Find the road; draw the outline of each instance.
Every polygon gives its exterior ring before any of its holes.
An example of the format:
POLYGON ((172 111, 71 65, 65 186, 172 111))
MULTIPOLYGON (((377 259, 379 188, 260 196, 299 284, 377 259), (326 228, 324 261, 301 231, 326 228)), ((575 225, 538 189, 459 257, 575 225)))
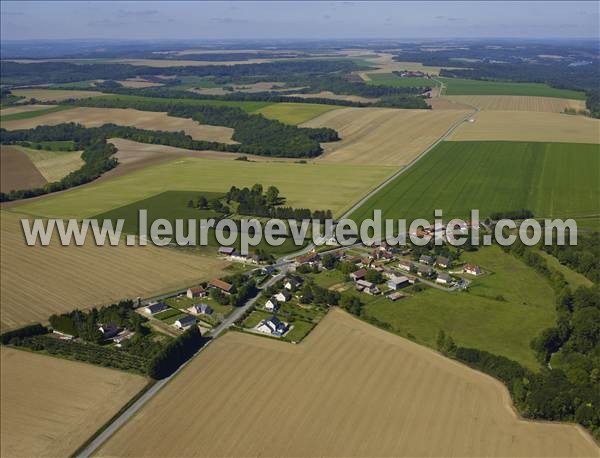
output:
MULTIPOLYGON (((137 412, 166 384, 195 357, 210 345, 210 341, 172 375, 157 382, 133 404, 117 418, 84 449, 77 457, 84 458, 91 456, 111 436, 137 412)), ((459 126, 471 118, 480 109, 476 109, 466 117, 458 121, 445 132, 442 136, 429 146, 406 166, 396 172, 379 185, 373 189, 345 212, 339 219, 345 219, 365 203, 370 198, 412 167, 437 145, 444 140, 459 126)), ((260 295, 260 293, 248 301, 241 307, 237 308, 219 325, 211 330, 208 335, 214 338, 233 325, 256 301, 260 295)), ((294 254, 280 258, 273 266, 281 270, 278 275, 273 277, 260 287, 261 290, 273 284, 285 275, 293 257, 310 251, 315 248, 313 243, 294 254)), ((178 293, 182 293, 186 290, 154 297, 143 302, 146 303, 151 300, 160 300, 178 293)))

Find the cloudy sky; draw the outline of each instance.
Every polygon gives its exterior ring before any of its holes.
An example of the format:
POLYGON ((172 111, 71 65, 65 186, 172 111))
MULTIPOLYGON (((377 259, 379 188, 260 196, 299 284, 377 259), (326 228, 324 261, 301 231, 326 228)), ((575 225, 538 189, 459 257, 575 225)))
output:
POLYGON ((208 2, 146 1, 104 1, 92 2, 16 1, 2 0, 1 5, 1 39, 38 39, 42 38, 63 39, 86 38, 164 39, 243 38, 456 38, 460 37, 599 38, 599 2, 578 2, 539 1, 533 2, 453 2, 449 1, 429 2, 362 2, 352 1, 274 2, 230 1, 208 2))

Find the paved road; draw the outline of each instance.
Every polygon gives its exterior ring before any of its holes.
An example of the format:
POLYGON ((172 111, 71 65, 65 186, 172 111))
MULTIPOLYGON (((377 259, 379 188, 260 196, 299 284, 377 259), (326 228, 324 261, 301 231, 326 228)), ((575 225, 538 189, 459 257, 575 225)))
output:
MULTIPOLYGON (((196 356, 209 346, 210 341, 172 375, 157 382, 133 404, 115 420, 77 456, 81 458, 87 458, 100 448, 102 444, 124 424, 167 383, 196 356)), ((406 166, 399 170, 367 194, 344 213, 339 219, 346 218, 359 208, 371 197, 413 166, 437 145, 444 140, 459 126, 480 110, 476 108, 473 112, 453 125, 436 141, 429 146, 406 166)), ((236 309, 219 325, 211 330, 208 335, 214 338, 233 325, 256 301, 261 293, 248 301, 243 306, 236 309)), ((281 270, 280 274, 267 281, 260 289, 268 287, 284 276, 290 265, 290 259, 314 249, 314 244, 310 244, 296 253, 281 258, 272 266, 281 270)), ((144 300, 144 304, 152 300, 160 300, 178 293, 182 293, 187 290, 182 290, 144 300)))

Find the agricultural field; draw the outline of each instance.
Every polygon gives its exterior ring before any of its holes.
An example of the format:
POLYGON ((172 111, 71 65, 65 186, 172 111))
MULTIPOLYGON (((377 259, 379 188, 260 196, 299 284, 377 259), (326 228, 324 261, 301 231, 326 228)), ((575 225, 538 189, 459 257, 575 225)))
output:
POLYGON ((0 447, 2 456, 33 456, 44 457, 69 456, 143 388, 148 381, 142 377, 128 373, 8 348, 2 347, 0 351, 2 367, 1 376, 1 395, 2 439, 0 447))
POLYGON ((33 188, 43 186, 47 181, 25 152, 18 147, 3 145, 0 148, 0 192, 8 192, 12 190, 25 189, 33 188))
POLYGON ((65 106, 53 106, 42 108, 38 110, 28 110, 0 116, 0 121, 4 127, 11 122, 33 118, 41 117, 52 113, 59 112, 72 109, 74 107, 63 105, 65 106))
POLYGON ((253 113, 261 114, 270 119, 274 119, 287 124, 298 125, 315 118, 320 115, 341 108, 335 105, 300 103, 276 103, 260 109, 253 113))
POLYGON ((25 105, 11 106, 4 108, 0 108, 0 117, 4 118, 5 116, 19 113, 23 113, 31 111, 37 111, 41 110, 55 107, 57 105, 28 104, 30 105, 25 105))
MULTIPOLYGON (((550 268, 557 270, 563 274, 567 282, 573 290, 574 290, 581 286, 589 288, 593 286, 593 282, 583 275, 560 263, 556 257, 548 254, 542 250, 538 252, 545 260, 550 268)), ((580 229, 580 224, 578 224, 578 229, 580 229)))
POLYGON ((568 109, 578 110, 577 111, 586 109, 584 100, 566 99, 555 97, 522 96, 502 95, 465 95, 463 96, 447 96, 442 98, 455 102, 468 104, 479 107, 481 110, 490 111, 520 111, 560 113, 568 109))
POLYGON ((227 192, 233 185, 240 187, 261 183, 266 187, 274 184, 287 199, 286 205, 297 208, 330 209, 337 215, 394 172, 394 167, 374 165, 360 167, 344 164, 301 164, 289 162, 253 162, 187 157, 148 167, 111 179, 103 180, 59 194, 52 195, 14 207, 20 212, 47 217, 65 217, 80 218, 89 217, 153 196, 164 191, 182 191, 227 192))
POLYGON ((87 127, 96 127, 108 123, 134 127, 151 130, 177 131, 184 131, 195 139, 227 143, 235 143, 231 138, 233 134, 233 129, 221 126, 203 125, 191 119, 168 116, 167 113, 114 108, 67 107, 72 109, 26 119, 17 120, 3 123, 3 127, 9 130, 34 128, 39 125, 54 125, 62 123, 73 122, 79 123, 87 127))
POLYGON ((394 87, 434 87, 440 85, 436 81, 428 78, 420 77, 400 77, 394 74, 372 73, 374 74, 368 74, 369 78, 367 84, 374 85, 378 85, 394 87))
POLYGON ((469 217, 471 209, 479 209, 482 218, 496 211, 507 211, 524 208, 529 209, 538 217, 583 217, 600 213, 600 201, 595 184, 600 181, 600 146, 588 144, 518 142, 463 142, 445 141, 438 145, 414 166, 370 198, 367 203, 353 214, 352 218, 358 221, 372 217, 373 208, 381 209, 383 218, 404 218, 408 220, 419 217, 433 218, 434 209, 442 209, 444 218, 457 217, 469 217))
POLYGON ((409 335, 417 342, 435 349, 438 332, 442 330, 453 338, 459 346, 481 349, 510 358, 535 371, 540 368, 529 342, 543 330, 554 325, 556 320, 554 294, 549 282, 542 276, 511 255, 504 253, 498 246, 484 247, 476 252, 466 252, 461 255, 461 261, 480 265, 486 274, 473 280, 468 292, 448 292, 430 288, 393 303, 385 297, 360 296, 365 305, 365 315, 390 324, 395 332, 405 337, 409 335))
POLYGON ((53 182, 61 179, 73 171, 77 170, 83 166, 84 162, 81 158, 81 151, 49 151, 20 147, 16 146, 15 148, 19 149, 25 153, 42 175, 47 182, 53 182))
POLYGON ((146 81, 142 79, 130 79, 126 80, 122 80, 118 81, 121 85, 127 88, 139 88, 156 87, 161 86, 164 84, 154 82, 146 81))
POLYGON ((378 98, 366 97, 355 95, 350 95, 336 94, 330 91, 322 91, 317 93, 289 93, 288 95, 295 97, 306 98, 326 98, 334 100, 341 100, 357 102, 364 103, 371 103, 376 102, 379 100, 378 98))
POLYGON ((555 113, 538 113, 521 111, 517 112, 499 111, 483 111, 473 117, 473 122, 465 123, 457 128, 448 139, 457 141, 500 140, 540 142, 600 143, 600 120, 581 116, 577 116, 555 113))
POLYGON ((585 100, 585 93, 580 91, 554 88, 542 83, 529 83, 476 80, 457 78, 439 77, 439 79, 445 86, 442 95, 448 96, 461 95, 502 95, 525 96, 553 97, 571 99, 585 100))
POLYGON ((329 112, 304 124, 305 127, 331 127, 339 132, 342 141, 323 144, 325 155, 316 159, 317 163, 356 164, 380 164, 394 166, 403 166, 409 163, 446 132, 453 125, 468 115, 468 111, 452 110, 439 111, 378 108, 345 108, 329 112))
POLYGON ((40 89, 16 89, 11 92, 16 96, 26 97, 28 99, 35 99, 44 102, 50 102, 54 101, 58 102, 69 99, 79 99, 93 97, 103 95, 103 93, 98 91, 78 90, 40 89))
POLYGON ((0 329, 4 330, 47 319, 53 313, 60 313, 79 308, 90 308, 126 298, 147 297, 164 292, 186 287, 197 282, 219 276, 228 263, 214 257, 189 254, 174 249, 149 246, 96 246, 90 236, 83 247, 72 245, 65 247, 61 246, 56 235, 48 247, 29 247, 25 243, 19 218, 27 217, 8 211, 2 211, 0 220, 1 228, 0 262, 2 271, 0 292, 1 316, 0 329))
POLYGON ((300 345, 292 345, 246 334, 231 332, 218 339, 173 380, 98 451, 99 456, 443 456, 591 456, 597 454, 597 445, 575 425, 523 421, 517 417, 506 389, 497 380, 445 358, 430 350, 362 322, 335 308, 300 345), (198 412, 212 421, 197 421, 198 412), (268 381, 268 389, 248 389, 261 386, 268 381), (173 409, 173 405, 185 405, 186 409, 173 409))

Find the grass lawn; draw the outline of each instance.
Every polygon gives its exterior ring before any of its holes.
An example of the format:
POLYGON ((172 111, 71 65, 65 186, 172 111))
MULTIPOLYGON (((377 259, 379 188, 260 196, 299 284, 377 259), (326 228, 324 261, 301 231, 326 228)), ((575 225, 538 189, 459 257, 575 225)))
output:
POLYGON ((152 316, 155 318, 161 321, 162 321, 168 320, 173 317, 178 317, 183 314, 182 313, 181 311, 177 309, 171 308, 158 313, 152 316))
POLYGON ((401 87, 434 87, 440 85, 434 80, 421 77, 400 77, 392 73, 386 74, 380 74, 375 73, 367 75, 372 79, 366 82, 367 84, 380 86, 401 87))
POLYGON ((512 256, 503 252, 499 247, 491 246, 472 253, 463 253, 462 260, 479 264, 490 274, 474 280, 468 292, 449 293, 430 288, 394 303, 382 297, 375 298, 362 294, 361 299, 365 304, 366 314, 391 325, 395 332, 405 336, 412 335, 417 342, 435 348, 437 335, 440 329, 452 336, 458 345, 477 348, 514 359, 532 369, 538 369, 539 365, 529 345, 530 341, 544 329, 555 325, 554 294, 548 282, 540 275, 512 256))
POLYGON ((308 277, 313 279, 318 286, 325 288, 329 288, 334 285, 345 282, 345 277, 343 273, 336 269, 332 269, 330 270, 324 270, 318 274, 311 273, 304 276, 308 277))
POLYGON ((0 116, 0 122, 5 122, 25 119, 32 118, 56 112, 68 110, 76 107, 73 106, 64 105, 61 105, 52 107, 33 111, 29 111, 2 116, 0 116))
POLYGON ((149 167, 109 180, 94 183, 13 207, 13 210, 33 215, 63 218, 83 218, 101 214, 156 195, 164 191, 227 192, 232 185, 242 187, 262 183, 265 189, 271 185, 276 186, 287 200, 286 205, 298 208, 331 209, 336 216, 392 173, 395 167, 383 166, 356 166, 341 164, 301 164, 286 162, 253 162, 191 158, 181 158, 162 164, 149 167))
POLYGON ((255 112, 272 104, 271 102, 251 101, 235 101, 217 100, 205 99, 207 100, 197 99, 162 98, 131 95, 110 94, 112 95, 107 95, 99 96, 100 100, 104 99, 107 100, 117 99, 133 101, 151 101, 165 103, 176 103, 180 105, 193 106, 209 105, 220 106, 238 107, 249 113, 255 112))
POLYGON ((258 325, 262 321, 272 316, 274 314, 264 311, 255 310, 244 320, 243 325, 246 328, 251 329, 258 325))
POLYGON ((322 114, 332 110, 342 108, 339 106, 323 104, 299 103, 276 103, 254 111, 258 114, 261 114, 270 119, 275 119, 287 124, 297 125, 308 121, 322 114))
POLYGON ((300 320, 296 320, 289 325, 294 327, 288 331, 283 338, 284 340, 292 342, 298 342, 302 340, 315 326, 316 324, 300 320))
POLYGON ((596 215, 600 213, 600 200, 597 190, 597 184, 600 180, 600 145, 587 144, 550 143, 534 142, 450 142, 446 141, 440 144, 413 167, 369 199, 352 217, 356 222, 372 217, 372 209, 381 209, 383 218, 433 218, 434 209, 442 209, 444 217, 468 217, 471 209, 479 209, 482 218, 496 211, 505 211, 525 208, 533 211, 536 217, 570 217, 596 215))
MULTIPOLYGON (((231 313, 234 307, 231 305, 221 305, 209 297, 191 299, 185 296, 183 297, 168 298, 164 302, 171 307, 176 308, 182 311, 186 312, 188 308, 195 304, 204 303, 208 304, 214 311, 213 317, 216 314, 222 314, 224 318, 231 313)), ((202 315, 198 318, 202 319, 207 318, 202 315)))
POLYGON ((551 97, 572 99, 585 100, 585 92, 566 89, 557 89, 542 83, 526 83, 476 80, 457 78, 440 77, 439 80, 446 84, 446 88, 443 92, 443 95, 513 95, 532 96, 551 97))
POLYGON ((547 262, 549 267, 557 270, 562 273, 572 289, 576 289, 581 286, 586 287, 593 287, 593 282, 583 275, 573 270, 567 266, 560 263, 558 259, 553 256, 548 254, 542 250, 537 251, 547 262))

